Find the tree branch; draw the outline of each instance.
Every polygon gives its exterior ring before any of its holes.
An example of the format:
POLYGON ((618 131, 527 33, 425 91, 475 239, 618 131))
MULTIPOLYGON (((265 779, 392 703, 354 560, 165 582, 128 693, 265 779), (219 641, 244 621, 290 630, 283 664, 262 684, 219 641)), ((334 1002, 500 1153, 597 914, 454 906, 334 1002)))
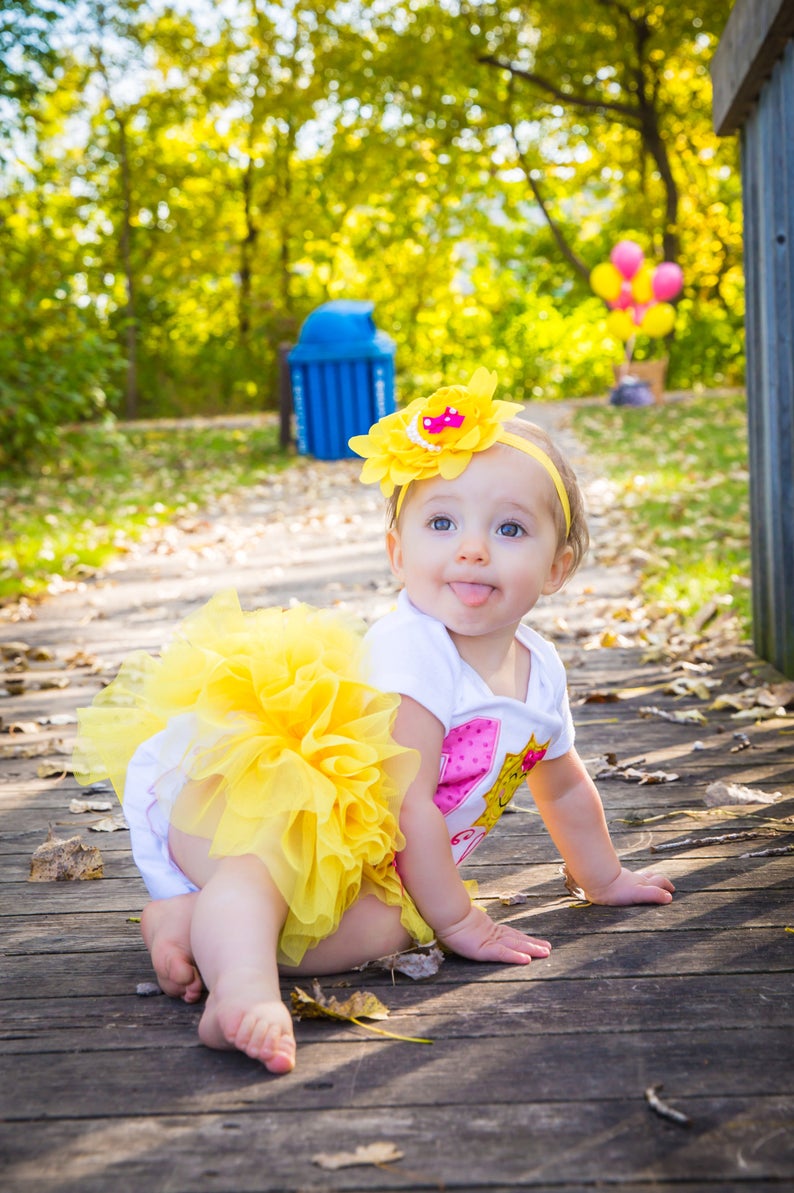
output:
POLYGON ((513 78, 519 78, 535 86, 549 96, 565 104, 592 111, 610 111, 622 116, 629 122, 636 122, 635 127, 639 129, 641 117, 638 107, 580 95, 563 90, 542 76, 519 67, 494 55, 478 56, 477 62, 508 71, 513 78))
POLYGON ((512 117, 509 121, 510 132, 514 144, 516 155, 535 199, 563 256, 580 276, 589 283, 590 270, 586 263, 577 255, 566 239, 562 229, 552 215, 541 193, 525 155, 518 142, 512 117))

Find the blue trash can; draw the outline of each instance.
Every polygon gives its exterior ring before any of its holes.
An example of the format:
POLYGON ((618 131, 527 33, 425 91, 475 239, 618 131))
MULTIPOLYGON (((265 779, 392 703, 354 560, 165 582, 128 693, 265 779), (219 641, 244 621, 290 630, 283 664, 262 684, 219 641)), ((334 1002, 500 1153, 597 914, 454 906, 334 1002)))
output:
POLYGON ((372 424, 384 415, 395 410, 394 360, 395 344, 387 334, 376 330, 372 315, 374 303, 365 301, 337 300, 320 305, 304 320, 297 345, 288 354, 299 453, 329 460, 354 456, 347 444, 351 436, 366 433, 372 424))

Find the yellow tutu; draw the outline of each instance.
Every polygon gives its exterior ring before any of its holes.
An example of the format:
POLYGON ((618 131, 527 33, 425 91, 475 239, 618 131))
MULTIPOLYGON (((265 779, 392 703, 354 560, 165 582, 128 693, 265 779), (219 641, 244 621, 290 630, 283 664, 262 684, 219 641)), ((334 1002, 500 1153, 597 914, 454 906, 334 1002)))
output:
POLYGON ((127 766, 136 749, 179 714, 191 713, 196 727, 181 767, 190 780, 167 809, 172 825, 210 840, 212 856, 255 854, 263 860, 290 909, 280 940, 280 961, 297 965, 306 950, 332 933, 365 886, 390 905, 401 906, 402 921, 415 938, 426 941, 432 935, 402 888, 393 859, 404 843, 397 824, 402 793, 417 771, 417 754, 396 744, 390 735, 399 700, 364 683, 363 625, 338 613, 302 605, 286 610, 271 607, 244 613, 234 592, 224 592, 186 619, 159 659, 138 651, 126 659, 116 679, 80 712, 73 770, 83 784, 109 777, 122 802, 127 766))

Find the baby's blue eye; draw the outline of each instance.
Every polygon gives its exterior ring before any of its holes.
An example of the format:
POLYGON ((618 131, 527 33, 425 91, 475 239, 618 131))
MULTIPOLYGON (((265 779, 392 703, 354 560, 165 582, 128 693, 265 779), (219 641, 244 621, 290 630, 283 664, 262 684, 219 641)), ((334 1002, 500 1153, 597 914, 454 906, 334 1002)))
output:
POLYGON ((429 525, 431 529, 444 532, 452 529, 452 520, 446 516, 435 516, 430 520, 429 525))
POLYGON ((523 528, 516 522, 505 522, 499 526, 497 533, 504 537, 517 538, 522 536, 525 532, 523 528))

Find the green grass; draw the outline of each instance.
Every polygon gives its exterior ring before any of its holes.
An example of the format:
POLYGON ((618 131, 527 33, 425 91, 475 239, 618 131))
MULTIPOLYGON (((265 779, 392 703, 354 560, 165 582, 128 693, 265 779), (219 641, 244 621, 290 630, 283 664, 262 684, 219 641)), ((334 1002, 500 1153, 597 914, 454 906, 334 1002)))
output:
POLYGON ((616 489, 616 502, 627 517, 634 543, 650 556, 643 566, 642 591, 645 598, 687 619, 711 602, 732 609, 746 635, 750 632, 750 561, 746 419, 744 394, 716 397, 700 397, 647 408, 579 407, 574 414, 574 429, 580 441, 591 451, 616 489))
POLYGON ((62 579, 75 579, 106 562, 153 527, 199 509, 216 495, 253 484, 289 462, 278 446, 278 425, 237 428, 210 426, 117 427, 87 426, 64 433, 58 460, 44 465, 35 476, 4 478, 0 486, 2 533, 0 537, 0 600, 41 594, 62 579))

